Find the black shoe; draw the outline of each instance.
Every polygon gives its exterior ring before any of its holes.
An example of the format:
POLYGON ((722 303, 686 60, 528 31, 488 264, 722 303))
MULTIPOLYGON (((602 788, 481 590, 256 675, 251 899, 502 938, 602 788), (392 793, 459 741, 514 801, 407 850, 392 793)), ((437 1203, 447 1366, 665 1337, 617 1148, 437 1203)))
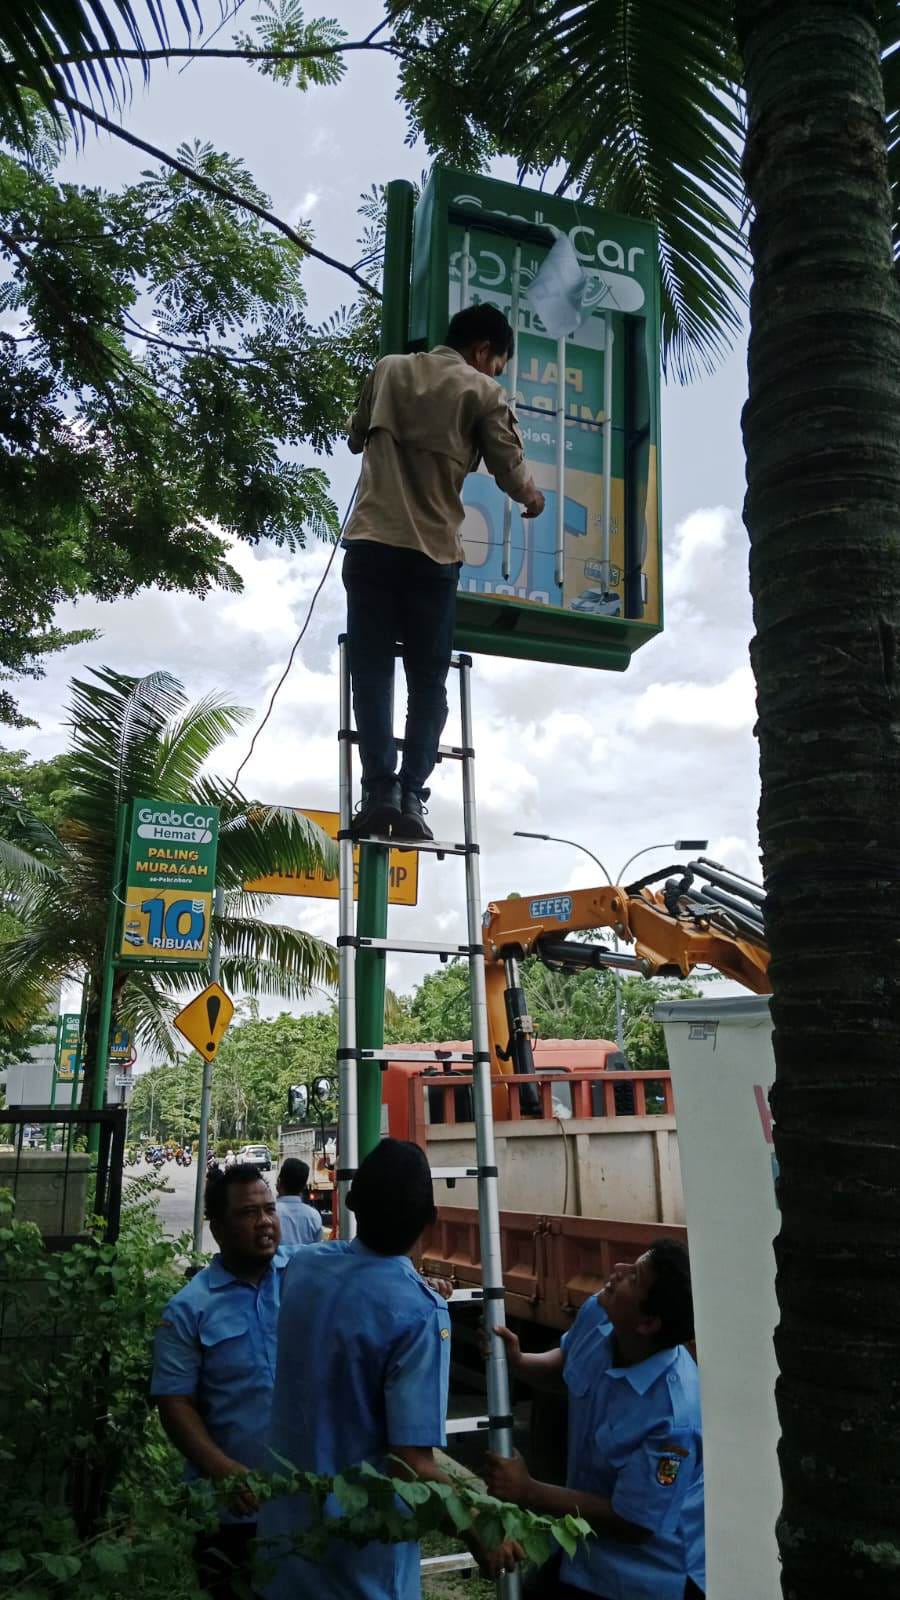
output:
POLYGON ((400 840, 433 840, 434 835, 425 821, 426 808, 422 802, 429 796, 429 790, 423 790, 421 794, 411 791, 404 792, 402 796, 402 813, 399 822, 395 824, 393 838, 400 840))
POLYGON ((389 837, 392 828, 396 829, 401 821, 401 787, 397 778, 377 780, 363 787, 363 796, 360 806, 351 823, 351 831, 354 837, 389 837))

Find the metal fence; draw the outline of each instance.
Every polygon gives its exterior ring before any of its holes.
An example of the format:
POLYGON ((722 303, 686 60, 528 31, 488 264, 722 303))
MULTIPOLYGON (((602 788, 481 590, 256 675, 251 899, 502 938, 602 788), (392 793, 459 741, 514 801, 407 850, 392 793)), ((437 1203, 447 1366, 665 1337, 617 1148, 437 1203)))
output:
POLYGON ((119 1233, 127 1110, 120 1106, 92 1110, 80 1107, 21 1106, 0 1111, 0 1190, 8 1190, 14 1198, 16 1220, 36 1223, 49 1249, 65 1249, 101 1222, 104 1241, 115 1242, 119 1233))

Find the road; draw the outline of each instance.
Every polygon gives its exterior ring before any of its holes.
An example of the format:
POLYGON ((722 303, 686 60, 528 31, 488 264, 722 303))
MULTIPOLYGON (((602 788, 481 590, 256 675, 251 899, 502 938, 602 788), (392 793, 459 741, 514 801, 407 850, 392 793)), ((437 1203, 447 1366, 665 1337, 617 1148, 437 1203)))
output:
MULTIPOLYGON (((175 1237, 185 1232, 192 1232, 194 1202, 197 1168, 195 1163, 188 1168, 179 1167, 174 1161, 168 1161, 160 1171, 162 1185, 158 1205, 158 1211, 166 1234, 175 1237)), ((208 1227, 204 1222, 203 1239, 203 1250, 211 1252, 215 1250, 215 1245, 208 1227)), ((139 1168, 125 1168, 126 1179, 139 1174, 144 1175, 152 1170, 145 1163, 139 1168)), ((264 1174, 274 1191, 274 1173, 264 1174)))

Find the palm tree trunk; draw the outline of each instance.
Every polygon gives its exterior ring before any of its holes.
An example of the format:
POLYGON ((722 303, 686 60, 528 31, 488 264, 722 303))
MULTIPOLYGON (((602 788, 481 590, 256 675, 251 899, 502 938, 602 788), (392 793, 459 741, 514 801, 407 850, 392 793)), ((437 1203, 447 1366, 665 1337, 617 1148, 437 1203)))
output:
POLYGON ((900 307, 892 266, 883 95, 874 4, 845 0, 742 0, 736 12, 750 115, 744 169, 754 213, 749 388, 744 420, 748 483, 744 517, 750 537, 762 793, 760 829, 767 890, 776 1064, 773 1104, 782 1220, 776 1247, 780 1324, 776 1339, 784 1506, 779 1528, 784 1595, 796 1600, 896 1597, 900 1589, 900 656, 900 307))
POLYGON ((98 969, 87 973, 85 981, 89 984, 89 991, 83 1045, 81 1104, 84 1108, 90 1108, 93 1103, 96 1074, 96 1055, 99 1029, 102 971, 98 969))

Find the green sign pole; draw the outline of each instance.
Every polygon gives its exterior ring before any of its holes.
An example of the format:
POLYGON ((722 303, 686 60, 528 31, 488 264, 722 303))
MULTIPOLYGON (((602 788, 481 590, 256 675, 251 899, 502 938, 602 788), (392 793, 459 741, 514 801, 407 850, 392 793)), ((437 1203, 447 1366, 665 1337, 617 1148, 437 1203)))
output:
POLYGON ((408 341, 410 290, 414 205, 414 189, 407 180, 393 180, 386 187, 386 236, 383 281, 383 298, 380 354, 384 355, 405 353, 408 341))
MULTIPOLYGON (((384 1017, 386 974, 385 952, 360 950, 357 957, 357 1048, 378 1049, 384 1042, 384 1017)), ((387 935, 389 874, 389 851, 385 846, 362 846, 360 857, 357 933, 363 936, 382 938, 387 935)), ((360 1161, 377 1145, 381 1137, 382 1075, 379 1062, 361 1062, 357 1064, 358 1154, 360 1161)))
MULTIPOLYGON (((387 184, 387 234, 383 284, 384 292, 381 338, 381 355, 401 353, 407 348, 414 197, 412 185, 401 179, 387 184)), ((360 852, 357 935, 382 938, 388 933, 389 849, 378 846, 362 846, 360 852)), ((385 953, 360 951, 357 960, 357 1048, 377 1049, 383 1045, 386 974, 385 953)), ((360 1161, 377 1145, 381 1137, 382 1074, 378 1063, 359 1063, 357 1069, 358 1129, 358 1153, 360 1161)))
MULTIPOLYGON (((55 1107, 58 1081, 58 1066, 61 1042, 62 1016, 58 1014, 51 1084, 50 1105, 51 1109, 55 1107)), ((52 1147, 54 1125, 51 1120, 48 1124, 45 1136, 45 1148, 49 1151, 52 1147)))
MULTIPOLYGON (((125 841, 128 812, 128 805, 124 803, 118 807, 111 886, 111 901, 110 912, 107 920, 95 1061, 95 1075, 92 1090, 92 1109, 102 1109, 106 1101, 107 1076, 109 1061, 109 1046, 115 981, 117 936, 120 923, 119 906, 122 890, 125 841)), ((99 1142, 99 1130, 95 1127, 91 1132, 91 1149, 99 1142)))

